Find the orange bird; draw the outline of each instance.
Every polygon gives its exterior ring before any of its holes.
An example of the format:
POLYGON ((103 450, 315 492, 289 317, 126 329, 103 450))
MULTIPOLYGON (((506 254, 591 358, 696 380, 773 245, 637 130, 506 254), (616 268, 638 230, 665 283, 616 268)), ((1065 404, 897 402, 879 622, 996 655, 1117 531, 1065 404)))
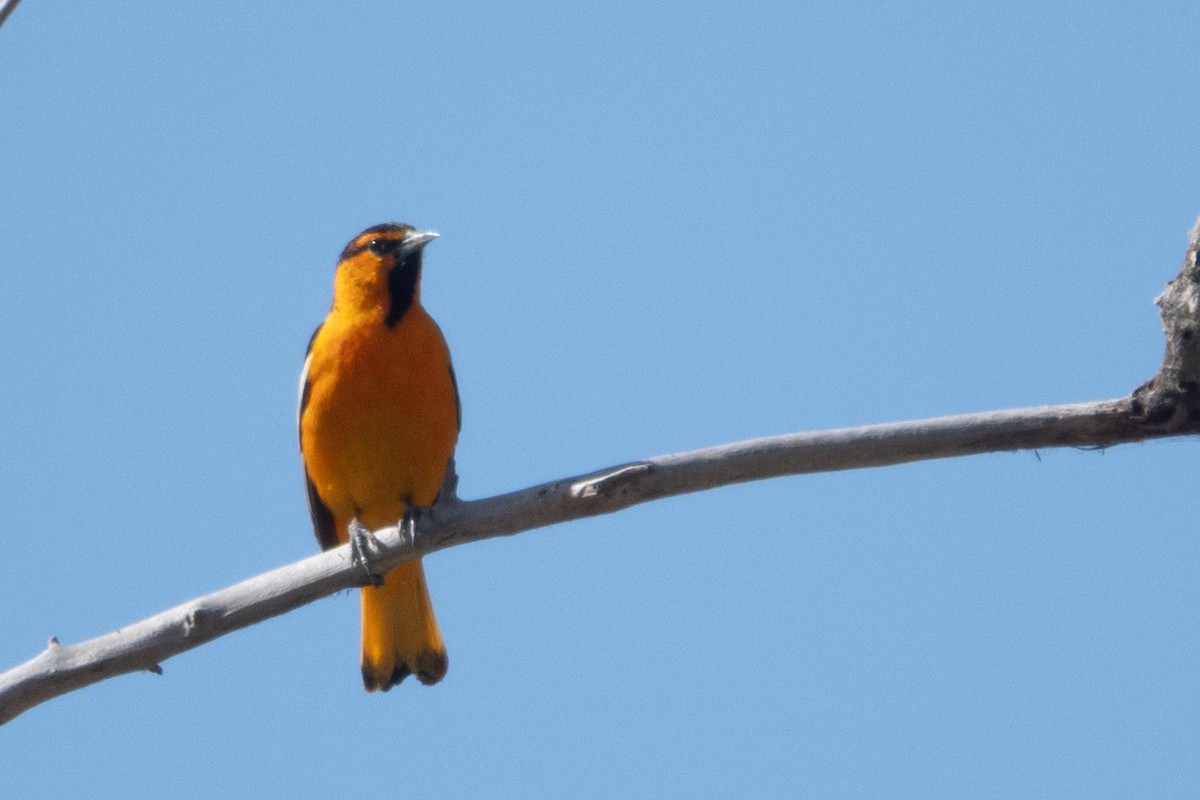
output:
MULTIPOLYGON (((449 352, 440 330, 419 302, 423 248, 438 235, 403 224, 385 224, 366 229, 345 247, 337 266, 331 312, 312 336, 301 376, 298 423, 309 507, 317 540, 324 550, 364 536, 366 531, 413 520, 412 510, 435 503, 461 427, 459 400, 449 352)), ((362 589, 362 676, 367 691, 387 690, 412 673, 424 684, 435 684, 445 675, 449 662, 431 604, 420 559, 390 570, 379 585, 362 589)))

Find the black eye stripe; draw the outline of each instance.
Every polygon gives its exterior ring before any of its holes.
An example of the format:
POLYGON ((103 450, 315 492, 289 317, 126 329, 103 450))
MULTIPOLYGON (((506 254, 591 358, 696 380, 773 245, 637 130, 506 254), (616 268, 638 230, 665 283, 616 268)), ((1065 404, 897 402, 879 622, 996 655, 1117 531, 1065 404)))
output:
POLYGON ((367 248, 374 254, 380 256, 393 253, 397 250, 402 241, 389 238, 376 238, 368 241, 367 248))
POLYGON ((359 255, 368 250, 374 254, 381 256, 396 252, 411 233, 417 230, 411 226, 406 224, 386 223, 368 228, 355 237, 344 249, 340 255, 338 260, 346 260, 359 255))

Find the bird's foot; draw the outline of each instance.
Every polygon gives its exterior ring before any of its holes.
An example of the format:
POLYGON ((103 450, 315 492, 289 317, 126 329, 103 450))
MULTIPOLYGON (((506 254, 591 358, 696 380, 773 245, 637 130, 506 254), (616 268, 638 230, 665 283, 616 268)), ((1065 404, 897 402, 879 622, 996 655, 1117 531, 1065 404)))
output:
POLYGON ((375 575, 372 571, 370 562, 372 550, 378 547, 375 535, 364 526, 355 517, 348 527, 348 534, 352 562, 361 566, 365 573, 367 585, 379 586, 383 585, 383 577, 375 575))
POLYGON ((398 524, 398 529, 401 540, 407 547, 411 548, 415 546, 415 541, 417 522, 424 510, 422 507, 409 505, 406 509, 401 519, 398 524))

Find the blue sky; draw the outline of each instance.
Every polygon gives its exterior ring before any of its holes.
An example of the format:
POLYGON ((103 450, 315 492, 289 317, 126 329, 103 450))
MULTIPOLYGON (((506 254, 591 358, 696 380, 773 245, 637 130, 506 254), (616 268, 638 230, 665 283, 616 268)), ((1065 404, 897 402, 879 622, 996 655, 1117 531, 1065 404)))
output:
MULTIPOLYGON (((293 428, 296 377, 309 334, 328 308, 336 253, 364 226, 399 219, 443 233, 427 252, 424 299, 450 341, 463 394, 460 493, 477 498, 629 460, 766 434, 1125 395, 1154 372, 1164 348, 1153 298, 1176 272, 1199 207, 1194 3, 833 4, 779 3, 348 3, 71 4, 25 0, 0 32, 0 401, 7 421, 0 432, 0 669, 31 658, 51 635, 78 642, 314 551, 293 428)), ((47 703, 0 729, 0 794, 7 797, 418 796, 432 797, 1189 796, 1200 781, 1195 441, 1177 440, 1107 450, 1005 454, 737 486, 433 555, 426 565, 452 663, 445 683, 366 696, 358 681, 356 596, 341 594, 165 662, 165 674, 126 676, 47 703)))

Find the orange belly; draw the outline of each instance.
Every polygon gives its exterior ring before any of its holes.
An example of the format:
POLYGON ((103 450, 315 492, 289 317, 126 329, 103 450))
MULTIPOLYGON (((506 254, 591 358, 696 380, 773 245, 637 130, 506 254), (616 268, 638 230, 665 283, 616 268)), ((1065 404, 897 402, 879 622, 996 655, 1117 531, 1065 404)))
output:
POLYGON ((377 319, 352 318, 336 328, 328 324, 320 330, 313 352, 322 355, 309 365, 309 401, 300 425, 307 471, 322 500, 333 514, 339 541, 346 540, 346 527, 355 516, 369 530, 397 523, 408 505, 431 505, 436 499, 457 438, 457 402, 446 345, 438 327, 418 305, 393 328, 384 328, 377 319))

